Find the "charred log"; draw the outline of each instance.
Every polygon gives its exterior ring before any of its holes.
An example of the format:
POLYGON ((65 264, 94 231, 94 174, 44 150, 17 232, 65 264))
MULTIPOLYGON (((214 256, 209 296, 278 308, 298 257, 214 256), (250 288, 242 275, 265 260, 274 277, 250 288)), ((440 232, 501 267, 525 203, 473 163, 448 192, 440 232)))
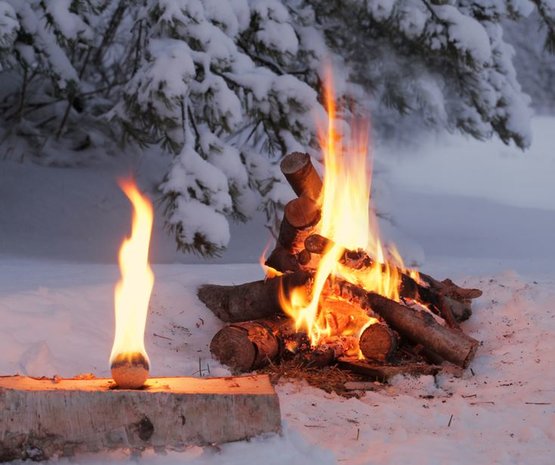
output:
MULTIPOLYGON (((456 376, 462 376, 462 369, 448 365, 430 365, 426 363, 418 362, 402 363, 398 365, 381 365, 374 363, 348 358, 339 358, 338 363, 339 367, 346 369, 364 376, 370 379, 383 382, 398 375, 423 376, 430 375, 434 376, 442 372, 446 372, 456 376)), ((358 386, 353 382, 353 389, 364 389, 364 386, 358 386)))

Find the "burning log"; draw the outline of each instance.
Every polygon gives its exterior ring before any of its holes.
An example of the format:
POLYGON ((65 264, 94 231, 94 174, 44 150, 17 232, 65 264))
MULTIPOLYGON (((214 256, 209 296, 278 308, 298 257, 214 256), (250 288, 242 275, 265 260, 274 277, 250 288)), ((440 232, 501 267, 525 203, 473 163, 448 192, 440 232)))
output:
POLYGON ((299 197, 289 202, 285 207, 276 246, 266 261, 266 265, 282 272, 299 270, 305 268, 310 261, 310 254, 305 250, 304 241, 314 230, 320 219, 320 209, 318 205, 318 201, 322 188, 322 182, 312 163, 309 155, 305 153, 295 152, 284 157, 280 165, 282 172, 296 193, 299 197))
POLYGON ((242 440, 265 433, 280 431, 281 418, 278 398, 267 376, 216 378, 156 378, 148 380, 142 390, 114 390, 115 383, 107 379, 54 380, 29 378, 20 376, 0 377, 0 462, 15 460, 44 460, 57 455, 71 455, 75 453, 124 448, 140 451, 146 448, 169 449, 181 448, 186 445, 204 445, 242 440))
POLYGON ((337 280, 329 285, 335 294, 347 300, 357 302, 362 308, 369 309, 381 316, 390 326, 413 343, 422 345, 439 356, 443 359, 462 367, 467 367, 474 356, 478 346, 479 342, 459 330, 445 327, 436 322, 433 316, 426 312, 410 308, 380 295, 366 292, 365 290, 345 281, 337 280))
MULTIPOLYGON (((402 298, 415 300, 431 306, 444 318, 450 327, 457 327, 457 321, 465 321, 471 314, 470 299, 479 297, 483 293, 478 289, 465 289, 455 285, 451 280, 446 280, 442 283, 424 274, 419 275, 430 287, 423 286, 401 269, 396 269, 401 278, 400 294, 402 298)), ((365 251, 357 251, 345 250, 340 259, 341 264, 354 270, 362 271, 375 265, 374 261, 365 251)), ((305 239, 305 247, 308 252, 320 255, 333 246, 333 241, 317 234, 312 234, 305 239)))
POLYGON ((311 276, 309 272, 299 271, 298 272, 285 274, 281 276, 234 286, 227 286, 207 284, 200 287, 197 293, 200 300, 220 319, 225 322, 239 322, 271 317, 282 312, 279 297, 280 287, 287 294, 289 290, 306 284, 311 276))
POLYGON ((281 224, 276 247, 269 257, 266 261, 266 265, 282 272, 291 271, 296 271, 306 265, 310 260, 310 254, 305 251, 304 242, 307 237, 314 232, 314 229, 320 220, 320 211, 315 202, 311 199, 307 197, 300 197, 291 201, 285 206, 284 215, 281 224))
POLYGON ((333 364, 338 357, 356 354, 359 347, 365 357, 377 361, 389 361, 397 347, 397 336, 384 324, 379 322, 369 325, 357 336, 351 333, 357 328, 353 324, 359 314, 364 312, 351 303, 335 299, 323 299, 321 311, 326 313, 326 321, 334 333, 346 335, 325 338, 319 346, 311 349, 306 333, 297 331, 293 320, 285 317, 268 318, 231 324, 221 329, 213 338, 210 345, 211 352, 214 357, 237 373, 248 372, 265 366, 273 362, 278 362, 285 357, 294 358, 299 366, 314 367, 321 367, 333 364))
POLYGON ((299 197, 303 196, 315 201, 319 199, 322 189, 322 182, 320 177, 313 165, 310 156, 306 153, 298 152, 294 152, 284 157, 280 164, 280 168, 285 177, 295 192, 299 197))

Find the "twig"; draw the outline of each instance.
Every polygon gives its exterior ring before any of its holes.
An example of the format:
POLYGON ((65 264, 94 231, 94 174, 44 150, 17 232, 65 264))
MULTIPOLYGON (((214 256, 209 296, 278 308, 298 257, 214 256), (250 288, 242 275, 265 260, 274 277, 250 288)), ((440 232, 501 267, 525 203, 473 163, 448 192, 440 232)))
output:
POLYGON ((450 427, 453 419, 453 414, 451 414, 450 417, 447 427, 450 427))

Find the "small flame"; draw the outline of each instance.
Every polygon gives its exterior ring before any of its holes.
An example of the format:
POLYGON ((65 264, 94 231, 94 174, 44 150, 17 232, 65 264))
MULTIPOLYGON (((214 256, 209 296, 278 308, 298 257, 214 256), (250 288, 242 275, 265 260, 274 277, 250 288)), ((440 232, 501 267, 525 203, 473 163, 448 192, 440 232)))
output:
POLYGON ((267 265, 266 263, 268 251, 270 250, 271 240, 269 240, 264 248, 264 249, 259 258, 259 263, 265 275, 265 279, 270 279, 282 275, 283 273, 267 265))
MULTIPOLYGON (((306 330, 314 346, 318 345, 324 337, 335 336, 321 308, 321 296, 328 278, 336 276, 353 283, 367 290, 398 301, 401 278, 399 269, 405 270, 401 257, 394 247, 385 251, 380 240, 377 219, 370 203, 372 168, 369 155, 369 120, 354 121, 351 125, 351 131, 341 133, 337 127, 336 109, 331 76, 328 71, 324 88, 324 98, 328 115, 327 125, 319 131, 319 139, 324 158, 325 173, 321 198, 322 219, 317 228, 318 233, 333 241, 334 245, 328 249, 320 260, 313 283, 311 296, 306 296, 303 289, 297 288, 290 291, 288 296, 280 293, 280 302, 285 312, 295 319, 297 328, 306 330), (372 266, 363 270, 353 270, 339 263, 345 250, 364 250, 373 260, 372 266)), ((378 322, 365 314, 356 318, 357 329, 356 334, 360 334, 367 326, 378 322)))
POLYGON ((153 209, 150 200, 140 193, 134 181, 128 179, 119 181, 119 185, 132 204, 133 208, 132 231, 130 237, 124 240, 119 252, 119 265, 121 273, 121 280, 116 284, 115 293, 115 337, 110 359, 111 364, 124 358, 131 362, 133 357, 141 354, 148 365, 149 362, 144 343, 144 337, 149 301, 154 282, 154 275, 148 262, 149 247, 153 221, 153 209))

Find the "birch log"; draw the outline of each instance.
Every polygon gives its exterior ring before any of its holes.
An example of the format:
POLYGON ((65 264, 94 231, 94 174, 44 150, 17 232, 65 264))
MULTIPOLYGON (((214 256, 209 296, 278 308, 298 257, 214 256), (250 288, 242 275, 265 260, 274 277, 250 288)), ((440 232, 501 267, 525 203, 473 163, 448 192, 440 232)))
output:
POLYGON ((157 378, 148 380, 143 390, 125 390, 113 389, 115 383, 109 379, 67 380, 36 379, 19 376, 0 377, 0 462, 22 459, 44 460, 57 455, 67 456, 79 452, 94 452, 109 449, 125 448, 139 450, 151 447, 159 449, 178 449, 188 445, 203 445, 241 440, 265 433, 280 432, 280 411, 278 398, 267 376, 230 377, 226 378, 157 378))

